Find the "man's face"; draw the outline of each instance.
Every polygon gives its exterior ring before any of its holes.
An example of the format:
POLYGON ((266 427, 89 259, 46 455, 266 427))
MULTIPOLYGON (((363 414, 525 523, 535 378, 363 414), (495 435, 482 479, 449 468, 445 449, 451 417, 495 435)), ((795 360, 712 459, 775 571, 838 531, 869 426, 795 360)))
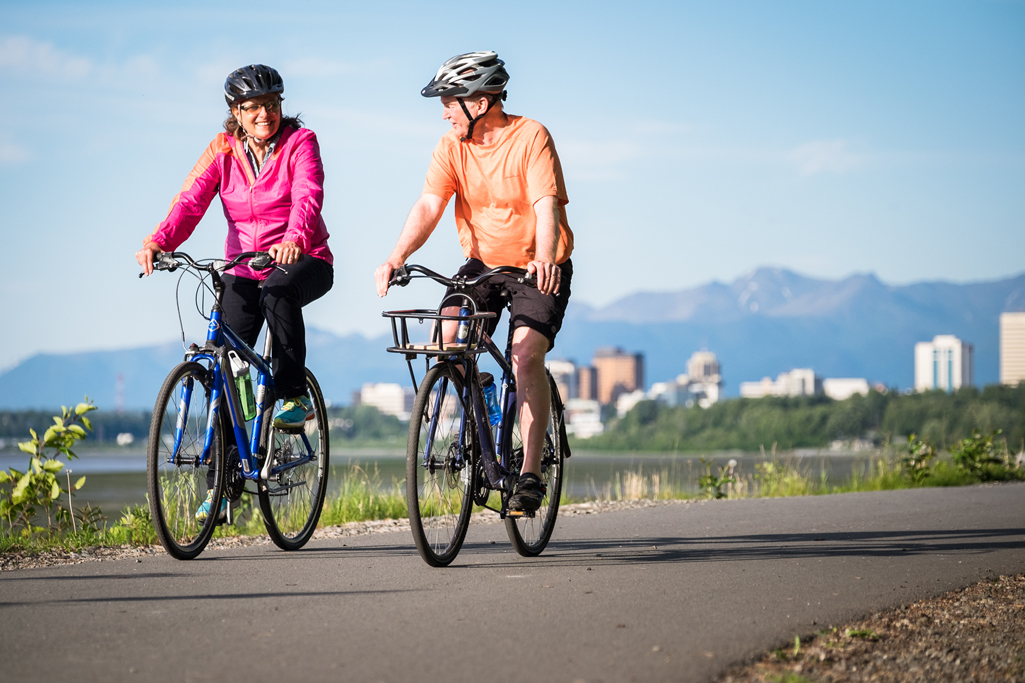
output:
MULTIPOLYGON (((459 103, 459 98, 448 96, 441 96, 441 101, 443 108, 442 118, 450 123, 459 137, 465 137, 469 128, 469 121, 459 103)), ((475 99, 471 98, 464 101, 469 112, 475 118, 484 112, 486 107, 486 98, 475 99)))

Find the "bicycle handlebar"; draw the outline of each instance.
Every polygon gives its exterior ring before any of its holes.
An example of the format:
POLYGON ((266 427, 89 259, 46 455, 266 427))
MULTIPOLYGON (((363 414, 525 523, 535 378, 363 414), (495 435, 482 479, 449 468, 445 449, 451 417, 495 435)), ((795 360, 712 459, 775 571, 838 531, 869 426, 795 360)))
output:
POLYGON ((457 290, 462 290, 473 287, 497 275, 515 275, 518 283, 536 287, 536 276, 524 269, 508 266, 499 266, 470 279, 462 276, 450 278, 415 263, 401 266, 393 272, 393 276, 389 281, 389 287, 394 286, 404 287, 410 283, 412 279, 418 279, 415 274, 419 273, 423 277, 432 279, 441 284, 457 290))
MULTIPOLYGON (((183 265, 182 260, 189 267, 212 273, 219 271, 223 272, 249 259, 248 266, 254 270, 264 270, 268 268, 275 268, 287 274, 286 270, 277 263, 272 260, 268 252, 254 251, 240 254, 230 261, 214 260, 205 264, 193 259, 189 254, 182 252, 160 252, 154 260, 153 266, 154 270, 164 270, 173 272, 183 265)), ((143 278, 145 273, 140 273, 138 277, 143 278)))

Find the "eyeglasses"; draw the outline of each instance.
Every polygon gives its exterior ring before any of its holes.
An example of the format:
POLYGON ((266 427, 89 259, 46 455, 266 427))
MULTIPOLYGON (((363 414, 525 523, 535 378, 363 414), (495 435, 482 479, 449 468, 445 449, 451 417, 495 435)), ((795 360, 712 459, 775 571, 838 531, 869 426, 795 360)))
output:
POLYGON ((276 113, 280 111, 281 107, 281 100, 272 100, 261 104, 239 105, 239 108, 246 113, 255 112, 262 108, 266 110, 269 113, 276 113))

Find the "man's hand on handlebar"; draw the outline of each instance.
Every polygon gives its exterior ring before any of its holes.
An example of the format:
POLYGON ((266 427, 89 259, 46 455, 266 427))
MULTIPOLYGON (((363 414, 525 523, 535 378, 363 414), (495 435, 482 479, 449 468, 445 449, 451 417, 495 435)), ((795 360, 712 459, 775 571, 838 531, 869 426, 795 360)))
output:
POLYGON ((537 282, 537 288, 542 294, 549 295, 554 295, 558 293, 561 285, 561 270, 559 266, 553 263, 537 260, 529 262, 526 268, 527 272, 536 276, 537 282))
POLYGON ((136 254, 137 261, 142 268, 146 276, 151 275, 154 269, 154 260, 157 255, 162 252, 162 248, 154 242, 148 240, 136 254))
POLYGON ((383 297, 387 294, 394 272, 403 266, 405 262, 390 259, 375 270, 375 282, 378 296, 383 297))

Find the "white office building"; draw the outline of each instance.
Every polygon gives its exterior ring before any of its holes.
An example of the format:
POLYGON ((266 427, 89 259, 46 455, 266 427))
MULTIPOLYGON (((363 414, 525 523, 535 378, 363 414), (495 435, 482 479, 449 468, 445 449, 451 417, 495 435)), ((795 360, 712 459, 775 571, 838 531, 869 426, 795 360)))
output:
POLYGON ((823 392, 823 383, 821 378, 815 374, 811 368, 798 368, 788 372, 780 373, 774 382, 770 377, 764 377, 760 382, 741 382, 740 387, 740 395, 745 398, 761 398, 767 396, 789 396, 816 395, 823 392))
POLYGON ((409 421, 415 397, 415 393, 411 387, 407 387, 394 383, 368 383, 363 385, 360 394, 360 403, 376 407, 382 413, 395 416, 404 421, 409 421))
POLYGON ((915 391, 939 389, 949 392, 974 383, 973 372, 973 346, 952 335, 938 335, 930 342, 920 342, 915 345, 915 391))
POLYGON ((1000 321, 1000 383, 1014 386, 1025 380, 1025 312, 1006 312, 1001 314, 1000 321))
POLYGON ((863 378, 827 378, 822 381, 822 388, 825 395, 837 401, 842 401, 847 399, 855 394, 868 395, 869 391, 869 385, 867 380, 863 378))
POLYGON ((604 427, 601 418, 601 404, 595 400, 575 398, 567 401, 564 407, 567 433, 572 434, 579 438, 588 438, 603 433, 604 427))

